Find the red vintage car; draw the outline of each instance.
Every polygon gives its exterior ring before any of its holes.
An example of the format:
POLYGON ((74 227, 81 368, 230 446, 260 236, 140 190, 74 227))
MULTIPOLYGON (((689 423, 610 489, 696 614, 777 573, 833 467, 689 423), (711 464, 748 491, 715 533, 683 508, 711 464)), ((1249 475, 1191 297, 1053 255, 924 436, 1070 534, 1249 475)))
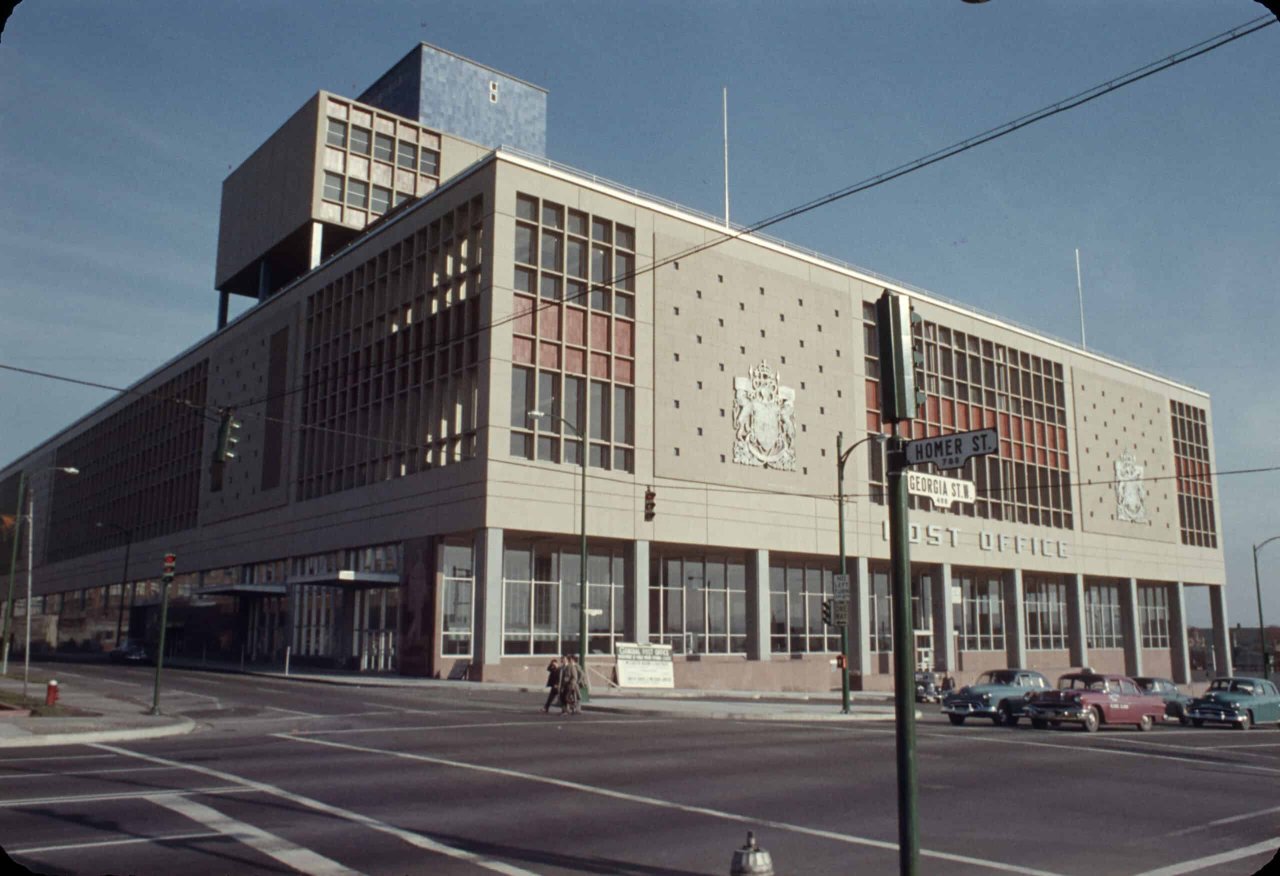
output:
POLYGON ((1100 674, 1087 669, 1060 676, 1055 690, 1040 692, 1032 697, 1025 710, 1034 728, 1041 729, 1066 723, 1080 724, 1086 732, 1094 732, 1103 724, 1135 725, 1139 730, 1150 730, 1154 723, 1163 719, 1165 712, 1163 701, 1145 694, 1131 678, 1118 675, 1100 674))

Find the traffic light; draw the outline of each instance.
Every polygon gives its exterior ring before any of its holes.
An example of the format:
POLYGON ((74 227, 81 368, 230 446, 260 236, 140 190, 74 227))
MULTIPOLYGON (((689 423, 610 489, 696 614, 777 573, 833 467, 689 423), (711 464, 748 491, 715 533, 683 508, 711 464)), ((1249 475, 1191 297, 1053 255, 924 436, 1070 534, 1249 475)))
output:
POLYGON ((221 412, 217 446, 215 453, 215 462, 224 462, 237 458, 233 448, 240 441, 236 434, 242 427, 242 423, 234 419, 233 410, 227 409, 221 412))
POLYGON ((656 492, 651 488, 646 490, 644 502, 644 519, 646 522, 654 520, 656 513, 656 492))
POLYGON ((823 623, 827 626, 834 626, 832 615, 833 607, 832 600, 824 600, 821 605, 823 623))
POLYGON ((912 310, 908 297, 885 291, 876 303, 880 374, 881 414, 883 421, 892 423, 914 419, 925 398, 923 376, 924 355, 914 347, 912 326, 921 322, 921 317, 912 310))
POLYGON ((163 564, 163 574, 162 579, 165 584, 170 583, 174 579, 176 564, 176 555, 172 553, 168 553, 164 555, 163 564))

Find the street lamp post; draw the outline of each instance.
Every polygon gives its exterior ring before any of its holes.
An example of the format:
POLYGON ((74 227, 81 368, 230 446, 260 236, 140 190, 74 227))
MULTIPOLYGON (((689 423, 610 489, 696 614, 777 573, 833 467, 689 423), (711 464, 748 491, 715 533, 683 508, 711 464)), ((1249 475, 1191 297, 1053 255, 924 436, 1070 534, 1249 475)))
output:
MULTIPOLYGON (((31 618, 33 611, 32 601, 33 581, 34 504, 34 489, 28 489, 27 494, 27 574, 25 608, 25 635, 23 681, 23 698, 26 699, 28 691, 30 652, 31 646, 31 618)), ((47 469, 54 472, 61 472, 71 475, 79 475, 79 468, 58 466, 47 469)), ((15 521, 15 539, 17 531, 15 521)))
MULTIPOLYGON (((839 567, 841 576, 847 576, 843 483, 845 465, 850 454, 858 447, 870 440, 882 440, 886 437, 880 433, 872 433, 856 442, 846 450, 842 448, 843 442, 843 433, 838 431, 836 439, 838 506, 839 567)), ((842 712, 846 714, 850 713, 850 654, 848 624, 841 626, 841 647, 843 658, 842 681, 842 712)))
POLYGON ((119 599, 116 639, 117 648, 121 645, 122 628, 125 599, 125 592, 127 585, 131 546, 134 530, 110 523, 100 522, 96 523, 97 528, 110 528, 125 535, 125 548, 119 599))
MULTIPOLYGON (((588 597, 587 566, 588 561, 587 544, 586 488, 587 482, 587 462, 589 447, 586 435, 576 426, 560 416, 538 410, 530 410, 527 415, 532 419, 537 420, 546 417, 559 421, 574 432, 581 442, 581 515, 580 568, 579 657, 583 680, 587 680, 588 633, 587 608, 588 597)), ((589 683, 581 695, 584 700, 589 700, 589 683)))
POLYGON ((3 619, 3 655, 0 659, 0 675, 7 675, 14 604, 14 588, 17 559, 26 481, 26 472, 24 468, 19 474, 18 493, 13 525, 11 559, 9 570, 7 594, 3 619))
POLYGON ((1263 612, 1258 565, 1258 552, 1269 543, 1280 539, 1280 534, 1269 538, 1252 547, 1255 576, 1255 587, 1257 599, 1258 615, 1259 646, 1264 678, 1270 678, 1270 663, 1268 657, 1263 612))

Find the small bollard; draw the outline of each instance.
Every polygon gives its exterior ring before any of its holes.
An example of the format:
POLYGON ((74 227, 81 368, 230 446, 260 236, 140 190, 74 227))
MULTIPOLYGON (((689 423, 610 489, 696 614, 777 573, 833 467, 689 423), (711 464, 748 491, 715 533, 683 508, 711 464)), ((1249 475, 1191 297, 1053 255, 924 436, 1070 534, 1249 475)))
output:
POLYGON ((746 843, 742 848, 735 851, 732 859, 730 876, 774 876, 774 872, 770 854, 759 847, 753 832, 748 830, 746 843))
POLYGON ((46 691, 45 706, 55 706, 58 699, 58 681, 51 678, 48 682, 46 691))

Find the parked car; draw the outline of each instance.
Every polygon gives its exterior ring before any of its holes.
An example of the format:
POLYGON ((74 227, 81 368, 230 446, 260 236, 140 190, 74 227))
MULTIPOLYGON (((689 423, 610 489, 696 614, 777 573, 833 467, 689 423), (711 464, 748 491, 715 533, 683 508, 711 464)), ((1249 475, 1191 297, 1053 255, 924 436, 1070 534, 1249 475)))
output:
POLYGON ((1165 704, 1165 720, 1177 720, 1185 726, 1191 722, 1186 714, 1186 707, 1190 704, 1192 697, 1182 693, 1175 683, 1168 679, 1153 677, 1140 676, 1133 679, 1141 691, 1147 695, 1159 697, 1165 704))
POLYGON ((936 703, 941 701, 942 694, 933 673, 929 672, 915 672, 915 702, 936 703))
POLYGON ((1265 679, 1246 677, 1219 677, 1211 682, 1204 696, 1194 699, 1186 711, 1193 726, 1199 727, 1207 723, 1231 725, 1238 729, 1247 730, 1251 725, 1272 722, 1280 722, 1280 693, 1274 683, 1265 679))
POLYGON ((145 663, 150 661, 149 653, 142 642, 135 640, 125 639, 116 648, 109 652, 109 660, 114 663, 145 663))
POLYGON ((1015 726, 1022 715, 1027 701, 1033 693, 1050 689, 1048 679, 1038 671, 1012 668, 983 672, 975 683, 943 696, 942 709, 953 725, 962 725, 968 717, 988 717, 998 726, 1015 726))
POLYGON ((1080 724, 1086 732, 1096 732, 1101 725, 1133 725, 1144 731, 1150 730, 1156 721, 1164 718, 1166 707, 1162 700, 1143 693, 1133 679, 1125 676, 1097 673, 1088 668, 1078 672, 1068 673, 1059 678, 1056 689, 1037 693, 1028 704, 1026 711, 1034 728, 1041 729, 1066 723, 1080 724))

